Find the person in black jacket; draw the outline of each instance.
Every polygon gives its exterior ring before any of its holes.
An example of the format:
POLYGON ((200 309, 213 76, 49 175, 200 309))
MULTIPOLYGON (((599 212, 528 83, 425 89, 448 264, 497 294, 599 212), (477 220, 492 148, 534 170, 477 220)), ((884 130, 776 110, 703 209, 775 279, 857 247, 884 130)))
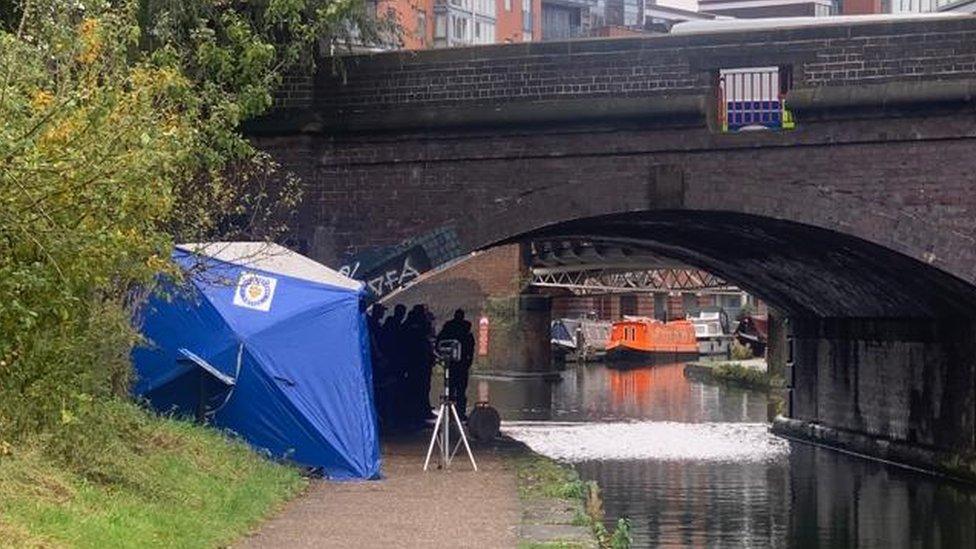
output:
POLYGON ((409 312, 403 325, 402 349, 404 360, 406 378, 403 391, 404 403, 403 414, 405 419, 412 422, 425 420, 433 417, 429 400, 430 378, 433 361, 433 352, 428 334, 430 330, 425 309, 418 305, 409 312))
POLYGON ((456 339, 461 345, 461 360, 450 364, 450 381, 449 392, 455 403, 462 420, 467 420, 467 402, 466 393, 470 369, 473 362, 475 341, 471 329, 471 323, 465 319, 465 312, 461 309, 456 309, 453 318, 445 323, 437 337, 437 341, 456 339))

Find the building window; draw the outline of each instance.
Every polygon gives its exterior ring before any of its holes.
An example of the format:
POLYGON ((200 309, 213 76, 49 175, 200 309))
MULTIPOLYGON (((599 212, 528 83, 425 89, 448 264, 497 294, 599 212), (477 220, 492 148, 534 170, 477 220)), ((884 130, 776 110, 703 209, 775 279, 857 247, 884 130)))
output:
POLYGON ((468 22, 466 18, 455 15, 451 15, 452 23, 452 34, 451 39, 455 41, 466 41, 468 33, 468 22))
POLYGON ((435 20, 435 39, 441 39, 446 38, 447 30, 446 16, 442 14, 437 14, 435 20))
POLYGON ((509 12, 512 10, 512 0, 505 0, 504 9, 509 12))
POLYGON ((582 30, 582 13, 579 7, 554 4, 542 4, 542 40, 564 40, 580 37, 582 30))
POLYGON ((620 313, 624 316, 636 316, 638 313, 638 303, 636 295, 620 295, 620 313))
POLYGON ((667 296, 662 293, 655 293, 653 297, 654 301, 654 318, 658 320, 664 321, 668 320, 667 315, 667 296))
POLYGON ((421 11, 417 13, 417 35, 421 44, 422 45, 426 45, 427 33, 427 19, 426 12, 421 11))

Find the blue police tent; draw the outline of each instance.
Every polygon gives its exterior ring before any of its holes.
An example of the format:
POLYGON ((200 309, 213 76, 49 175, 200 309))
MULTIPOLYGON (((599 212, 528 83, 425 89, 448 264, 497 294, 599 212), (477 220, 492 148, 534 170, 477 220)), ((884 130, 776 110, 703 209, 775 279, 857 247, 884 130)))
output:
POLYGON ((258 449, 315 469, 331 479, 377 479, 380 467, 378 438, 373 399, 368 332, 360 307, 364 285, 283 247, 267 243, 228 242, 177 246, 173 258, 185 270, 187 283, 166 296, 153 297, 140 313, 142 332, 150 342, 132 353, 138 379, 133 390, 162 412, 175 411, 208 419, 213 425, 234 431, 258 449))

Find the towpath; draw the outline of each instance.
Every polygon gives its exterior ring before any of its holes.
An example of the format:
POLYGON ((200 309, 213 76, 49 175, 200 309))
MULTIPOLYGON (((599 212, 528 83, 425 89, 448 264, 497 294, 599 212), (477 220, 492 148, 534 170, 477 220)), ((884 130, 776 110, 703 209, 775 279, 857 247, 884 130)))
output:
POLYGON ((383 444, 383 481, 337 483, 314 481, 307 493, 289 504, 280 515, 264 524, 257 532, 238 544, 243 548, 353 547, 358 548, 431 547, 511 548, 516 546, 521 512, 517 491, 515 470, 505 466, 504 451, 482 446, 475 449, 479 472, 474 472, 460 453, 449 471, 432 469, 426 473, 422 471, 426 440, 424 434, 387 439, 383 444))

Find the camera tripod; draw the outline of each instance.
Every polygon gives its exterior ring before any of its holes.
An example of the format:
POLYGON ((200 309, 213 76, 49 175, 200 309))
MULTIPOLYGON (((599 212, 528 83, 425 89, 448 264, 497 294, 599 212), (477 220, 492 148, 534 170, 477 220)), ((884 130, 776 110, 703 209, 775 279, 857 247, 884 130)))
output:
POLYGON ((477 471, 477 466, 453 399, 450 393, 450 365, 452 361, 460 359, 460 344, 455 340, 447 340, 438 343, 438 354, 441 359, 444 371, 444 385, 436 420, 424 463, 424 471, 428 471, 435 445, 439 448, 439 461, 438 468, 449 468, 451 463, 462 444, 463 444, 474 470, 477 471), (460 436, 452 450, 450 434, 452 418, 458 429, 460 436))

